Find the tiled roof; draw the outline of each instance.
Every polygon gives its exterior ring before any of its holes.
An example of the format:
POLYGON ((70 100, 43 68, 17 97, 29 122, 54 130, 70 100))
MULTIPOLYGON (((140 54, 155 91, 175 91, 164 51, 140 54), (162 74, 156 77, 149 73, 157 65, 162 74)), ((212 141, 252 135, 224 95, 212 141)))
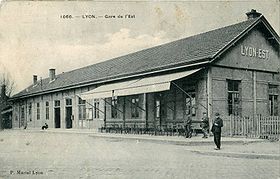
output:
POLYGON ((28 96, 43 92, 59 89, 68 88, 66 87, 92 82, 96 82, 104 80, 113 80, 118 77, 122 77, 133 74, 139 74, 152 71, 171 68, 172 67, 188 64, 194 64, 198 62, 211 60, 215 55, 233 40, 254 24, 259 18, 248 20, 239 23, 214 30, 178 40, 165 44, 157 46, 136 52, 99 63, 57 75, 55 81, 49 83, 49 78, 44 79, 35 86, 31 86, 13 96, 14 99, 20 97, 28 96))

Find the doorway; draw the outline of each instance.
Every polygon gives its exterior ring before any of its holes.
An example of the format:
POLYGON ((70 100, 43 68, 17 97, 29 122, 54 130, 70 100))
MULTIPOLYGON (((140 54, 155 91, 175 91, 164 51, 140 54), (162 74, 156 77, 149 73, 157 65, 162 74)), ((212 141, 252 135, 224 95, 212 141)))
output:
POLYGON ((66 120, 65 118, 66 122, 66 127, 67 129, 72 128, 72 117, 71 119, 72 113, 72 107, 66 107, 66 120))
POLYGON ((60 120, 61 122, 60 118, 61 120, 60 115, 60 108, 54 108, 55 116, 55 128, 60 128, 61 127, 61 123, 60 120))

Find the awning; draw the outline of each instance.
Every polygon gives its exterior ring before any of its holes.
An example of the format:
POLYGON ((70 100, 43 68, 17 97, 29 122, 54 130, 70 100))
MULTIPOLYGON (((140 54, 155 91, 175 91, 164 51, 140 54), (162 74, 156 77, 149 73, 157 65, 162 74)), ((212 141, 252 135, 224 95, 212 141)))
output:
POLYGON ((132 83, 128 86, 114 91, 114 95, 117 96, 123 96, 137 94, 145 93, 149 93, 163 91, 170 90, 170 85, 172 80, 173 81, 182 78, 186 77, 200 70, 201 69, 197 69, 193 70, 175 73, 163 75, 151 77, 145 77, 140 79, 134 83, 132 83))
POLYGON ((103 85, 87 92, 85 92, 81 94, 77 95, 80 97, 84 100, 88 99, 92 99, 105 98, 112 97, 113 93, 113 91, 119 89, 129 86, 129 84, 136 82, 138 80, 129 80, 131 81, 120 82, 111 84, 103 85))
POLYGON ((194 69, 196 70, 191 70, 187 71, 168 74, 151 77, 145 77, 134 80, 104 85, 90 91, 83 93, 79 95, 82 99, 105 98, 115 96, 124 96, 136 94, 157 92, 169 90, 171 82, 178 79, 186 77, 200 70, 201 69, 194 69))

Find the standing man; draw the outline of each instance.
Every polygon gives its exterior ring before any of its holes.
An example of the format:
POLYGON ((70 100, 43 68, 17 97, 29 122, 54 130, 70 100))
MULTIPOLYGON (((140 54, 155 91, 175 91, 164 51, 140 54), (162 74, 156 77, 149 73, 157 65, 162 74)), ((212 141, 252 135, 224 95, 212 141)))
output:
POLYGON ((212 128, 211 127, 211 131, 214 135, 214 141, 217 147, 216 146, 215 150, 220 150, 221 142, 221 129, 223 126, 223 121, 220 117, 220 115, 221 114, 217 113, 216 112, 215 117, 212 128))
POLYGON ((203 136, 202 138, 208 138, 209 123, 209 118, 207 117, 207 113, 205 112, 203 112, 203 115, 200 127, 202 128, 203 136))
POLYGON ((188 114, 187 119, 185 122, 185 137, 187 138, 191 138, 192 136, 192 131, 191 127, 192 121, 191 115, 189 115, 188 114))

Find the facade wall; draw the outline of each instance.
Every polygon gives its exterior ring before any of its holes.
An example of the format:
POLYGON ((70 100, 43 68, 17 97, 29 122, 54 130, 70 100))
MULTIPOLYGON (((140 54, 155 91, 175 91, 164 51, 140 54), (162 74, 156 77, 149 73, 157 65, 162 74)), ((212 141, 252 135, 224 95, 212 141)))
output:
POLYGON ((19 126, 19 104, 15 103, 13 105, 13 109, 12 124, 13 129, 14 128, 18 128, 19 126))
MULTIPOLYGON (((78 88, 76 89, 47 94, 39 96, 27 98, 27 99, 15 102, 13 106, 13 113, 14 111, 13 120, 13 128, 17 128, 27 126, 33 128, 41 128, 46 122, 50 128, 55 128, 55 109, 54 111, 55 105, 55 101, 58 100, 60 101, 60 128, 66 128, 66 99, 72 99, 72 128, 93 128, 93 125, 102 125, 104 116, 101 112, 98 119, 93 118, 89 114, 91 110, 92 112, 93 100, 89 100, 85 106, 87 115, 85 116, 84 120, 79 120, 79 114, 78 105, 79 97, 76 95, 89 90, 91 88, 85 87, 87 88, 78 88), (46 119, 46 102, 50 103, 49 104, 49 119, 46 119), (37 104, 39 104, 40 114, 40 119, 37 118, 37 104), (24 107, 24 117, 22 117, 22 113, 21 108, 24 107), (31 108, 29 107, 31 103, 31 108)), ((102 108, 104 105, 101 100, 100 108, 102 108)))
MULTIPOLYGON (((253 75, 254 71, 216 67, 212 67, 212 75, 213 105, 212 103, 213 109, 213 113, 218 112, 225 116, 229 116, 228 109, 228 84, 227 80, 235 80, 240 81, 241 107, 241 116, 252 116, 254 112, 253 109, 254 105, 253 86, 253 75)), ((268 88, 270 84, 278 85, 278 91, 280 91, 280 87, 279 74, 276 74, 267 72, 263 72, 255 71, 256 75, 256 104, 257 102, 256 111, 256 115, 260 115, 269 116, 269 99, 268 88)), ((279 99, 278 101, 278 107, 279 105, 279 99)), ((277 113, 280 114, 280 111, 277 113)))

